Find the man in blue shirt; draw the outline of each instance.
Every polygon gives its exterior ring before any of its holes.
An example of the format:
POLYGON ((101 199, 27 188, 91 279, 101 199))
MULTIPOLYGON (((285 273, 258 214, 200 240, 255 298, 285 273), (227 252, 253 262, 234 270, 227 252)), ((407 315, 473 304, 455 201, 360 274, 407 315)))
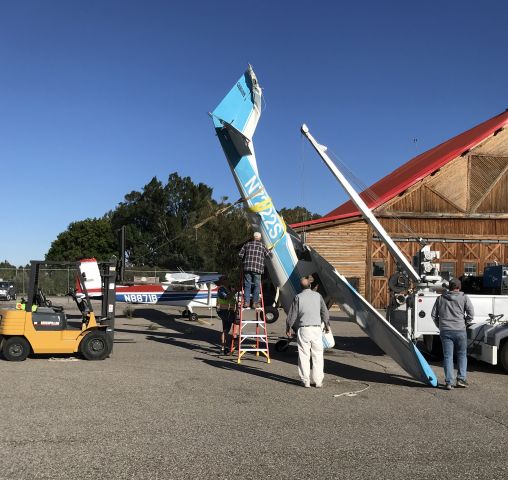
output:
POLYGON ((236 318, 236 293, 234 289, 230 287, 230 283, 226 276, 221 276, 218 283, 219 287, 217 295, 217 304, 216 302, 217 314, 222 321, 221 344, 221 351, 224 355, 228 353, 228 339, 231 328, 236 318))

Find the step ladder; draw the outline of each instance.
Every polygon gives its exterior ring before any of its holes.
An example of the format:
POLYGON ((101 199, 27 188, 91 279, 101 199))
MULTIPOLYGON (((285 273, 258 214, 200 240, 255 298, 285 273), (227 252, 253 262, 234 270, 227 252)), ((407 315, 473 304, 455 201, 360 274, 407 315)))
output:
POLYGON ((236 317, 233 327, 230 351, 230 355, 233 355, 236 349, 237 359, 237 363, 240 364, 244 354, 248 352, 255 352, 257 357, 262 353, 266 358, 268 363, 270 363, 269 349, 264 304, 262 285, 260 285, 260 294, 259 299, 261 304, 261 308, 251 309, 243 309, 245 294, 243 284, 243 274, 241 280, 241 289, 238 294, 236 317), (255 312, 254 319, 249 319, 244 315, 248 312, 255 312))

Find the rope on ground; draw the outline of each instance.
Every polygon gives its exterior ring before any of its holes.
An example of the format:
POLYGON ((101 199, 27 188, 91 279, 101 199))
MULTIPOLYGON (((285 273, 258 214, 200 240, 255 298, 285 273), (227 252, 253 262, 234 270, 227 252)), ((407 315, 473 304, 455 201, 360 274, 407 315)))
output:
MULTIPOLYGON (((366 387, 362 389, 354 391, 342 392, 344 393, 338 394, 334 394, 333 397, 336 398, 344 396, 350 397, 354 397, 370 388, 370 384, 364 383, 362 382, 363 385, 366 385, 366 387)), ((338 383, 340 383, 340 380, 337 380, 338 383)))
POLYGON ((47 360, 49 361, 64 362, 71 362, 80 361, 80 359, 75 357, 51 357, 47 360))

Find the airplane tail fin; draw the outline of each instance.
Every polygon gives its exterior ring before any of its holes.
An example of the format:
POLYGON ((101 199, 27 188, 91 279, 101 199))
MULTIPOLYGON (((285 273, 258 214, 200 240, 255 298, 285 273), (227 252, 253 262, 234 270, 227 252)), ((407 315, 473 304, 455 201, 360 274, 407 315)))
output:
POLYGON ((233 130, 239 133, 250 141, 256 128, 261 112, 261 89, 250 64, 245 73, 236 83, 211 114, 215 125, 216 129, 223 128, 227 126, 233 127, 233 130))
MULTIPOLYGON (((80 269, 82 274, 84 274, 84 284, 87 290, 90 297, 96 297, 101 295, 101 291, 102 285, 100 272, 96 258, 89 258, 80 260, 80 269)), ((80 287, 79 282, 76 282, 76 289, 78 293, 82 293, 80 287)))

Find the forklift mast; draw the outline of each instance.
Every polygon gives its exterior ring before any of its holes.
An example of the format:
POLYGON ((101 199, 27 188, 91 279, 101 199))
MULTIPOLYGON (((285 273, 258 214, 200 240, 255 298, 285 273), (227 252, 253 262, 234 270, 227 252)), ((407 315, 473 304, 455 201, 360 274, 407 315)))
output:
POLYGON ((111 260, 112 261, 101 263, 100 267, 102 291, 101 318, 101 324, 114 328, 115 320, 116 289, 117 267, 116 259, 111 260))

